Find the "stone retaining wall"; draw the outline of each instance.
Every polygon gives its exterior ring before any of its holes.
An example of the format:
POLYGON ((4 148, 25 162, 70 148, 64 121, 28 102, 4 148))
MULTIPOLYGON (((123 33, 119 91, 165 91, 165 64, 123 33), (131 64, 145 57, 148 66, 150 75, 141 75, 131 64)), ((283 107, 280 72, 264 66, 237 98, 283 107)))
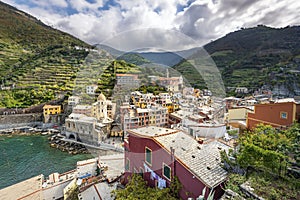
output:
POLYGON ((12 128, 20 126, 25 126, 38 125, 42 124, 42 120, 43 118, 42 113, 32 113, 30 114, 24 114, 6 115, 0 115, 0 129, 12 128))

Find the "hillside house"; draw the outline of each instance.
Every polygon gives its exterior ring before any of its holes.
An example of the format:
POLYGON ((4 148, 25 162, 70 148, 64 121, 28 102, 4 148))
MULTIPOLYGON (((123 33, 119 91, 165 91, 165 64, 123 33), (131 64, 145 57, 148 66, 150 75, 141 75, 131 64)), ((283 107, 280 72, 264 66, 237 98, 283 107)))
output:
POLYGON ((216 140, 210 140, 210 142, 200 144, 189 135, 181 131, 152 126, 128 130, 129 135, 124 144, 125 148, 125 176, 127 177, 133 173, 141 173, 149 186, 161 188, 168 187, 176 175, 183 186, 180 192, 180 198, 184 199, 193 198, 195 199, 201 195, 203 189, 206 188, 206 197, 212 189, 214 193, 214 198, 218 199, 223 193, 222 186, 227 177, 227 173, 220 165, 221 160, 220 155, 221 150, 228 151, 228 146, 216 140))
POLYGON ((250 129, 255 128, 255 126, 262 123, 263 124, 270 125, 276 128, 285 128, 291 125, 296 121, 298 120, 299 113, 297 113, 297 107, 299 112, 299 107, 300 105, 295 103, 296 102, 282 102, 280 103, 279 103, 258 104, 254 106, 254 112, 248 112, 247 121, 247 127, 250 129))

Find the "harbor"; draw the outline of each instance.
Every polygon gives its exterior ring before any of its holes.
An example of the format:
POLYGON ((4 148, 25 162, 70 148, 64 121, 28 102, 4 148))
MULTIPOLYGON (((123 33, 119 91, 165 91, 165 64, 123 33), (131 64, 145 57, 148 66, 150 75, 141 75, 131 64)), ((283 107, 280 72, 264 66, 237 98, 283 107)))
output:
POLYGON ((1 155, 0 164, 0 171, 1 175, 0 184, 0 189, 40 174, 48 175, 54 171, 61 173, 73 169, 77 161, 88 159, 94 157, 90 154, 81 154, 73 155, 55 148, 51 148, 48 142, 48 135, 1 135, 0 138, 3 141, 0 141, 0 157, 1 155))

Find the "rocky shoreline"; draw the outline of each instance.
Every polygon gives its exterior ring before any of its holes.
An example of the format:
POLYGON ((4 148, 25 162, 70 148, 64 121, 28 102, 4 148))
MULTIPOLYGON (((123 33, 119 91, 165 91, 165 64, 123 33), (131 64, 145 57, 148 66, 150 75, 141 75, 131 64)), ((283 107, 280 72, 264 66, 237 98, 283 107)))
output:
POLYGON ((6 129, 0 130, 0 135, 49 135, 57 133, 61 132, 60 131, 55 129, 45 129, 29 127, 18 127, 20 128, 16 128, 6 129))
POLYGON ((60 140, 63 138, 58 134, 56 134, 48 138, 50 146, 50 147, 58 149, 64 152, 68 152, 68 153, 73 155, 80 154, 86 154, 90 153, 85 146, 84 146, 80 144, 72 143, 60 140))
MULTIPOLYGON (((58 149, 64 152, 68 152, 68 153, 73 155, 80 154, 86 154, 90 153, 85 146, 84 146, 80 144, 72 143, 60 140, 64 137, 60 135, 60 131, 56 129, 44 129, 29 127, 17 127, 19 128, 14 128, 10 129, 0 130, 0 135, 11 137, 14 135, 22 135, 26 136, 35 135, 50 135, 48 138, 50 147, 58 149)), ((4 140, 5 139, 0 139, 0 141, 4 140)))

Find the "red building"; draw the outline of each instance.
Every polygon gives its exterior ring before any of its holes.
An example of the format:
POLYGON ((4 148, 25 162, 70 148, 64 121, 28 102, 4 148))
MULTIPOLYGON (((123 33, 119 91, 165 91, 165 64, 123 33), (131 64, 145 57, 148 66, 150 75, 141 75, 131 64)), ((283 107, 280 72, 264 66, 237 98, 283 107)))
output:
POLYGON ((226 145, 215 140, 208 143, 200 144, 189 135, 181 131, 158 127, 151 126, 136 129, 128 130, 129 136, 127 140, 125 140, 125 173, 126 177, 134 173, 139 173, 143 174, 144 179, 148 182, 149 186, 161 188, 168 187, 175 176, 177 176, 183 186, 180 192, 181 199, 196 198, 200 196, 203 189, 206 188, 206 198, 212 189, 216 200, 223 194, 222 185, 227 177, 227 173, 220 165, 220 151, 224 149, 227 151, 229 147, 226 145))
POLYGON ((254 113, 248 112, 247 123, 247 127, 251 129, 255 127, 257 125, 262 123, 263 124, 270 125, 276 128, 284 128, 293 124, 298 118, 299 112, 297 116, 297 107, 299 111, 299 106, 298 104, 297 106, 295 102, 283 102, 281 103, 258 104, 254 106, 254 113))

